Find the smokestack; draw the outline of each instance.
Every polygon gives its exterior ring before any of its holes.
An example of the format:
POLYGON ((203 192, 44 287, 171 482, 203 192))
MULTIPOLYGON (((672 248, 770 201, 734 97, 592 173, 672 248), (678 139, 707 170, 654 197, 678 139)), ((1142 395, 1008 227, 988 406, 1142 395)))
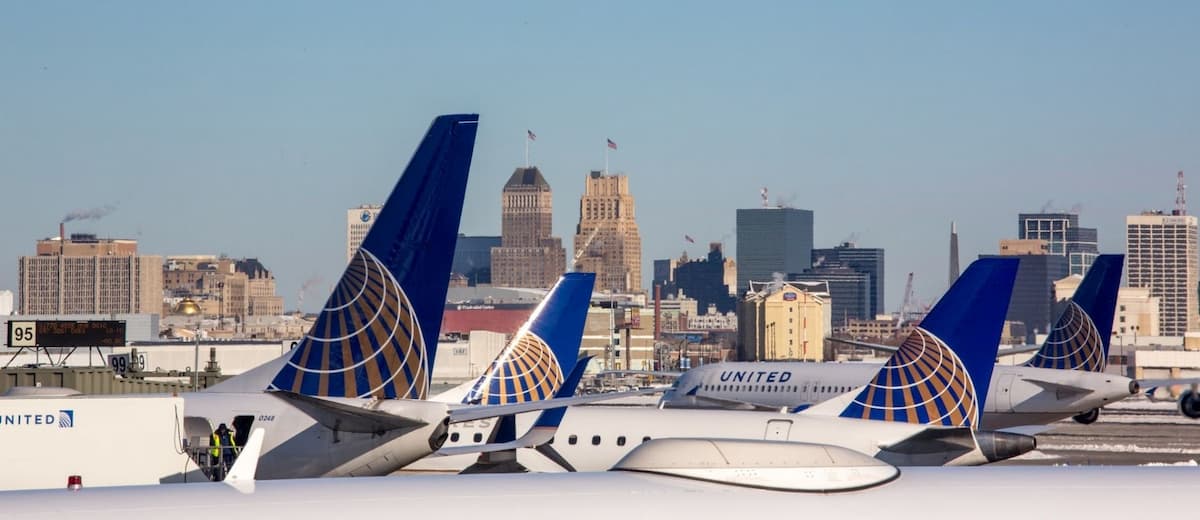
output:
POLYGON ((64 255, 65 243, 65 223, 60 221, 60 232, 59 236, 60 240, 60 256, 64 255))
POLYGON ((661 313, 661 284, 654 284, 654 340, 656 341, 660 339, 661 335, 661 325, 660 321, 661 313))
POLYGON ((960 272, 959 263, 959 256, 958 237, 956 227, 956 223, 952 221, 951 226, 949 260, 949 285, 953 285, 959 276, 960 272))

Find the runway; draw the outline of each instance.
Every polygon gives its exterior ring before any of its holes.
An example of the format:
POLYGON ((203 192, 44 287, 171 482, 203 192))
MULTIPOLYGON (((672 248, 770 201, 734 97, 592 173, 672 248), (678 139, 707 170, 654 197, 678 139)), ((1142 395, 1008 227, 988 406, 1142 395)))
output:
POLYGON ((1037 435, 1038 449, 1021 457, 1000 463, 1006 465, 1197 465, 1200 460, 1200 421, 1187 418, 1178 412, 1176 403, 1153 403, 1143 398, 1136 398, 1104 408, 1098 421, 1090 425, 1083 425, 1069 419, 1055 423, 1050 429, 1037 435))

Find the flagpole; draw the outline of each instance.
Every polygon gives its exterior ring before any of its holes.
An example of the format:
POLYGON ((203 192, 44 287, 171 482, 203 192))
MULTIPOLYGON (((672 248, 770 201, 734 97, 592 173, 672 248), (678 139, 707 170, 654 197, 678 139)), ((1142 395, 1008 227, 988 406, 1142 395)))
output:
POLYGON ((526 139, 524 141, 524 151, 525 167, 527 170, 530 166, 529 155, 529 142, 530 140, 527 133, 526 139))
POLYGON ((608 175, 609 167, 609 151, 608 140, 606 137, 606 142, 604 150, 604 161, 605 159, 604 168, 604 175, 608 175))

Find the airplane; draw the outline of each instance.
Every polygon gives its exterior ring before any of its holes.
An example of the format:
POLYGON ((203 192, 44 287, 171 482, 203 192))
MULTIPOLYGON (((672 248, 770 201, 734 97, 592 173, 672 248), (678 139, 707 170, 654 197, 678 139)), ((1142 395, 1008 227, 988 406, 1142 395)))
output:
MULTIPOLYGON (((1139 393, 1139 382, 1117 375, 1105 373, 1110 336, 1100 332, 1111 329, 1125 255, 1109 254, 1097 258, 1045 341, 1030 360, 1021 366, 997 364, 994 369, 981 429, 997 429, 1047 424, 1070 416, 1084 425, 1098 420, 1100 407, 1139 393)), ((880 365, 868 363, 726 362, 701 366, 683 373, 663 396, 659 405, 669 408, 803 409, 862 385, 880 365)))
POLYGON ((447 507, 481 510, 498 519, 523 519, 545 508, 570 511, 572 518, 605 520, 630 514, 706 518, 731 518, 747 514, 788 515, 798 511, 829 518, 865 518, 883 515, 896 520, 923 520, 942 511, 959 511, 973 519, 1046 518, 1123 518, 1188 514, 1190 505, 1177 499, 1200 492, 1200 483, 1191 467, 1025 466, 974 468, 899 468, 850 449, 828 445, 758 440, 700 439, 658 439, 641 445, 606 472, 509 475, 434 475, 340 479, 255 480, 255 460, 262 443, 262 431, 256 430, 226 481, 182 486, 136 486, 89 488, 74 480, 68 489, 0 492, 0 503, 7 519, 84 517, 95 520, 127 519, 132 511, 143 516, 159 515, 178 520, 208 520, 212 518, 325 517, 371 514, 444 515, 447 507), (1063 500, 1064 489, 1090 496, 1120 497, 1108 500, 1063 500), (1005 501, 1002 507, 980 507, 995 503, 998 492, 1021 499, 1005 501))
MULTIPOLYGON (((528 394, 517 394, 509 404, 465 406, 426 400, 479 116, 467 114, 436 117, 314 324, 298 346, 284 356, 199 392, 183 393, 179 435, 190 446, 196 466, 206 459, 207 441, 217 424, 228 423, 237 432, 236 445, 243 445, 251 429, 263 429, 265 445, 257 469, 258 479, 384 475, 439 449, 451 423, 561 406, 544 401, 521 402, 528 394)), ((104 482, 143 483, 146 475, 134 475, 123 464, 113 464, 104 482)), ((541 358, 539 367, 556 369, 532 391, 548 394, 561 382, 562 368, 541 358)), ((193 466, 159 477, 160 482, 187 482, 207 479, 193 466)), ((492 370, 513 370, 507 361, 492 365, 492 370)), ((590 295, 591 280, 582 274, 573 277, 587 282, 586 293, 590 295)), ((35 401, 6 399, 6 407, 35 401)), ((134 401, 145 396, 120 396, 134 401)), ((119 428, 119 418, 107 423, 119 428)))
MULTIPOLYGON (((606 469, 638 445, 663 437, 707 437, 729 439, 765 439, 840 445, 901 465, 980 464, 1002 460, 1034 449, 1034 438, 1014 433, 974 431, 984 406, 999 338, 1016 270, 1016 259, 984 259, 973 262, 886 365, 880 367, 869 386, 802 413, 769 414, 745 411, 574 406, 568 409, 553 437, 534 451, 523 449, 517 454, 521 465, 533 471, 596 471, 606 469), (894 380, 911 381, 907 386, 888 383, 894 380), (916 403, 899 407, 890 403, 916 403)), ((443 451, 481 444, 488 438, 497 421, 478 421, 452 425, 443 451)), ((431 456, 404 467, 404 473, 460 471, 475 461, 472 455, 431 456)), ((517 426, 524 431, 535 420, 528 413, 517 416, 517 426)))

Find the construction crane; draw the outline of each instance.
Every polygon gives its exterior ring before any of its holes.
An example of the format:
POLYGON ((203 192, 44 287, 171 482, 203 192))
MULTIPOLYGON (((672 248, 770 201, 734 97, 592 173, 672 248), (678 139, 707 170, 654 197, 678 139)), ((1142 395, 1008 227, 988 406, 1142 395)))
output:
POLYGON ((906 286, 895 330, 895 335, 899 335, 903 324, 910 313, 910 308, 913 298, 913 281, 914 273, 910 272, 907 276, 906 286))

